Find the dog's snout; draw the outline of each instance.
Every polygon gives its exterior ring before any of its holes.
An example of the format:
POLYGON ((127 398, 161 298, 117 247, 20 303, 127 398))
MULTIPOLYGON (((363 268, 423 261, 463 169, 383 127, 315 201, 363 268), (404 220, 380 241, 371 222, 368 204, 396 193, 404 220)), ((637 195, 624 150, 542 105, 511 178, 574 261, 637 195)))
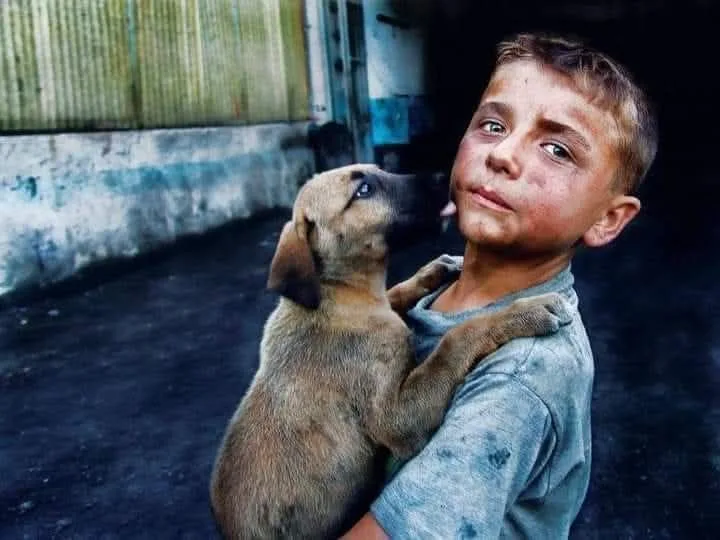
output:
POLYGON ((429 173, 425 176, 423 183, 430 197, 439 199, 446 202, 448 190, 449 190, 449 176, 444 172, 437 171, 429 173))
POLYGON ((435 172, 430 175, 431 181, 436 187, 446 187, 448 180, 448 175, 444 172, 435 172))

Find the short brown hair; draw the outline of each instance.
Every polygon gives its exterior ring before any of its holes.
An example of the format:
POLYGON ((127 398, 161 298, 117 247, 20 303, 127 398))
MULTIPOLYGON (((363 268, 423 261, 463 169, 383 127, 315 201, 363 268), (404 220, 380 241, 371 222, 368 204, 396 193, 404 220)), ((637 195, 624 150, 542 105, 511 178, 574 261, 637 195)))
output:
POLYGON ((617 124, 619 136, 618 147, 619 169, 615 179, 615 187, 629 193, 634 193, 646 175, 656 155, 658 143, 657 121, 647 96, 623 66, 608 56, 586 46, 581 42, 553 35, 523 33, 501 42, 498 46, 496 68, 511 61, 522 59, 530 59, 568 76, 589 99, 612 114, 617 124))

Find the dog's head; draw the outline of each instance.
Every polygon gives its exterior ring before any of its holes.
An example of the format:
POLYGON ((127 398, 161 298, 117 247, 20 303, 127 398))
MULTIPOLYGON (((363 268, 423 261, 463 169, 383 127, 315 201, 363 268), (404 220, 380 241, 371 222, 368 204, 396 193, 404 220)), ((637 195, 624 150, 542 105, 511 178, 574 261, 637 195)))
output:
POLYGON ((440 175, 402 175, 387 173, 374 165, 360 164, 335 169, 316 175, 303 186, 297 197, 293 210, 293 218, 283 228, 271 266, 268 287, 299 304, 312 309, 317 308, 320 302, 320 285, 322 281, 344 282, 360 275, 384 274, 389 250, 401 240, 431 224, 438 222, 440 210, 447 202, 447 185, 440 175))

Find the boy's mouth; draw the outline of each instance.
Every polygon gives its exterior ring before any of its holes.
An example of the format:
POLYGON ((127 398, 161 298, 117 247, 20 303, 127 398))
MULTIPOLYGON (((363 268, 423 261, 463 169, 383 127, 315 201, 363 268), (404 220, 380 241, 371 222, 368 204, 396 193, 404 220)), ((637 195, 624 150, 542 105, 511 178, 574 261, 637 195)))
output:
POLYGON ((472 187, 470 190, 471 198, 476 202, 484 206, 505 211, 512 210, 512 207, 498 194, 491 188, 479 184, 477 187, 472 187))

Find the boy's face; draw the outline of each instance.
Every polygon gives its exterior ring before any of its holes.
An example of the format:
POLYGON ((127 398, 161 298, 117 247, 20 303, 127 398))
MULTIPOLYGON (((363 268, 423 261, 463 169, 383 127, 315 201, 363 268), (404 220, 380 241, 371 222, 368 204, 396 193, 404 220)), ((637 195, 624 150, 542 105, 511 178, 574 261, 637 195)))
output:
POLYGON ((457 207, 459 228, 466 239, 476 244, 504 248, 526 254, 560 253, 569 249, 581 238, 591 245, 602 245, 586 234, 599 221, 608 220, 608 212, 619 195, 610 188, 618 163, 614 148, 614 124, 609 113, 592 104, 562 75, 528 60, 517 60, 501 66, 496 71, 460 144, 451 174, 452 190, 457 207))

